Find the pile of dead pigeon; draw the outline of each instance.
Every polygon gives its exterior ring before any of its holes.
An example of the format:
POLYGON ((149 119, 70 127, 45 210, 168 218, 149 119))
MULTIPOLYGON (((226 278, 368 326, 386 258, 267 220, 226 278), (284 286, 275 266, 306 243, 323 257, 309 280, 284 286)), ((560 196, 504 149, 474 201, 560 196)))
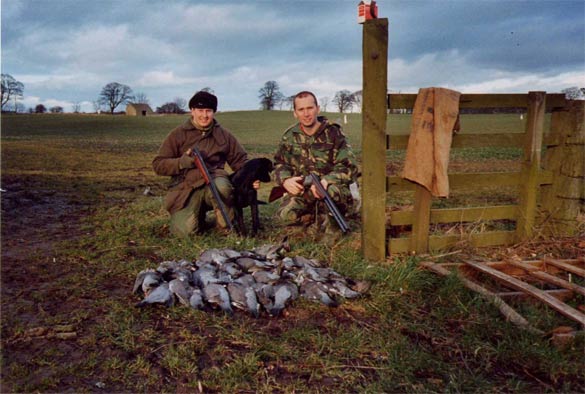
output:
POLYGON ((204 251, 196 261, 164 261, 155 269, 146 269, 137 274, 132 293, 143 295, 144 299, 135 305, 141 307, 152 304, 163 304, 170 307, 177 302, 183 305, 197 309, 220 309, 231 316, 234 308, 246 311, 258 318, 263 311, 272 316, 279 316, 287 306, 300 296, 330 306, 337 306, 342 299, 351 299, 361 296, 363 282, 356 282, 343 276, 331 269, 323 266, 316 260, 298 256, 292 257, 283 257, 283 252, 289 250, 286 241, 278 245, 265 245, 249 251, 237 251, 230 249, 211 249, 204 251))

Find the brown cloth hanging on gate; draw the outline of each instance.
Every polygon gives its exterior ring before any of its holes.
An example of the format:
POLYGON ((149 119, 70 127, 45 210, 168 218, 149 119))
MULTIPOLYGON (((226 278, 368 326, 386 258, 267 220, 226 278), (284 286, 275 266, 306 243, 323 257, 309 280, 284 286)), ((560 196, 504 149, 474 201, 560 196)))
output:
POLYGON ((449 197, 449 184, 447 172, 449 161, 449 155, 453 132, 459 130, 459 104, 460 92, 442 88, 431 87, 419 89, 413 110, 411 130, 407 148, 403 178, 413 181, 427 188, 434 197, 449 197))

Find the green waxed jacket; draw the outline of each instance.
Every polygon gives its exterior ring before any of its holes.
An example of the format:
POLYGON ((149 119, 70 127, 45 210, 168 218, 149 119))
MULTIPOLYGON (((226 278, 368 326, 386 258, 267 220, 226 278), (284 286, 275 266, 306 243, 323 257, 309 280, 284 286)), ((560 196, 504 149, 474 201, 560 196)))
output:
POLYGON ((233 135, 214 120, 214 124, 210 131, 203 133, 195 127, 189 118, 181 125, 172 130, 165 139, 152 163, 156 175, 171 176, 170 189, 165 198, 165 207, 171 214, 183 208, 192 190, 201 186, 205 183, 201 173, 197 168, 181 169, 180 164, 180 158, 187 150, 195 146, 199 149, 213 178, 228 175, 224 164, 229 164, 230 168, 235 171, 242 167, 247 160, 247 153, 233 135))
POLYGON ((318 117, 322 125, 314 135, 309 136, 302 131, 298 123, 286 130, 283 136, 274 159, 275 163, 275 176, 277 184, 281 185, 288 178, 295 176, 305 176, 311 173, 315 173, 331 184, 339 184, 348 185, 356 179, 358 171, 355 157, 339 125, 329 122, 325 117, 318 117))

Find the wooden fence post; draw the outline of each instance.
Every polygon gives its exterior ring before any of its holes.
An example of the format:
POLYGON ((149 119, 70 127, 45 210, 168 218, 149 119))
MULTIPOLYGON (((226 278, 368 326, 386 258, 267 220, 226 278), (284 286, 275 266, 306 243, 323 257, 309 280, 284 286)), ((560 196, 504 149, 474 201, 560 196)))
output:
POLYGON ((543 136, 546 92, 529 92, 528 97, 528 107, 524 151, 522 167, 522 183, 519 190, 519 212, 516 231, 516 242, 527 240, 533 236, 537 204, 537 196, 540 184, 539 179, 541 163, 541 151, 543 136))
POLYGON ((559 236, 573 236, 577 234, 578 228, 577 218, 580 210, 585 210, 583 203, 585 199, 585 101, 568 101, 566 107, 553 112, 551 122, 551 133, 545 154, 544 163, 545 168, 553 172, 553 181, 551 185, 547 185, 542 188, 541 203, 544 212, 542 218, 543 231, 546 235, 559 236))
POLYGON ((362 185, 363 193, 362 216, 362 251, 365 258, 371 260, 384 261, 386 256, 386 217, 385 213, 386 203, 386 127, 387 101, 388 18, 367 20, 363 25, 363 83, 362 116, 362 185))

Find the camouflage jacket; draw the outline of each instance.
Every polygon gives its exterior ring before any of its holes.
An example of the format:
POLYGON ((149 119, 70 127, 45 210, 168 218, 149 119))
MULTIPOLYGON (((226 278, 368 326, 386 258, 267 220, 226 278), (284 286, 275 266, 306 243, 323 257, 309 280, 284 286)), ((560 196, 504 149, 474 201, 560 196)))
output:
POLYGON ((309 136, 302 131, 298 123, 286 130, 283 136, 274 159, 275 163, 275 175, 277 184, 281 185, 288 178, 295 176, 305 176, 311 173, 315 173, 330 184, 343 184, 348 185, 354 181, 357 176, 358 171, 355 157, 339 125, 329 122, 325 117, 319 117, 318 120, 322 125, 314 135, 309 136))

